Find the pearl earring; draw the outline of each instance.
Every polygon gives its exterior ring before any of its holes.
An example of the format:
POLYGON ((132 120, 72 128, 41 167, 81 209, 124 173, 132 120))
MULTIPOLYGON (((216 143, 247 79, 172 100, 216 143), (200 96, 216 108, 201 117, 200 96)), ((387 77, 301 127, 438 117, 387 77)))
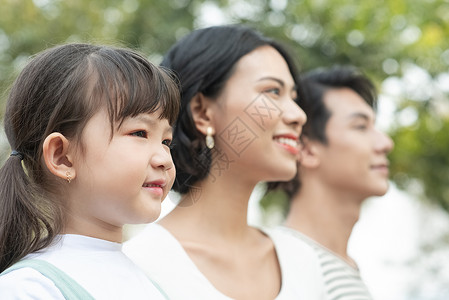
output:
POLYGON ((212 127, 207 127, 207 131, 206 140, 206 145, 209 149, 213 149, 215 144, 214 142, 213 131, 212 127))

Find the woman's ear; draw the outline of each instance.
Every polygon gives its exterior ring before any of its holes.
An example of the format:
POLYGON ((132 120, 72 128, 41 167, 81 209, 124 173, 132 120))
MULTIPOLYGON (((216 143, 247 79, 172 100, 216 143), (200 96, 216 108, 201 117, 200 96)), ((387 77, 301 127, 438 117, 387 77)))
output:
POLYGON ((53 132, 44 140, 43 147, 43 158, 47 167, 50 172, 58 177, 63 179, 69 181, 69 182, 76 177, 76 171, 72 167, 72 160, 73 158, 71 153, 69 153, 69 147, 70 143, 68 139, 62 134, 57 132, 53 132))
POLYGON ((213 114, 212 109, 212 101, 201 93, 197 93, 192 99, 189 104, 191 109, 192 117, 198 131, 200 131, 203 135, 207 135, 207 128, 211 126, 214 131, 215 129, 212 123, 212 118, 211 118, 213 114))
POLYGON ((300 154, 301 158, 300 163, 301 166, 307 168, 315 168, 319 166, 320 164, 319 148, 320 144, 318 141, 308 139, 307 137, 302 137, 302 144, 300 147, 300 154))

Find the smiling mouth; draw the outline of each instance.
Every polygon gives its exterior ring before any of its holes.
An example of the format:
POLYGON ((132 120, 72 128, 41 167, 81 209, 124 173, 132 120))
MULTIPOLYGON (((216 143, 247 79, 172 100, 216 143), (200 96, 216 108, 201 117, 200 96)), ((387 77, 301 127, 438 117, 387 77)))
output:
POLYGON ((162 185, 158 184, 145 183, 144 185, 143 183, 143 187, 158 187, 162 188, 162 185))
POLYGON ((371 166, 371 170, 372 170, 383 173, 386 175, 390 174, 389 173, 389 166, 387 165, 374 165, 376 166, 371 166))
POLYGON ((274 140, 276 143, 291 154, 296 155, 299 153, 298 144, 298 139, 283 137, 275 137, 274 140))
POLYGON ((164 195, 164 190, 165 182, 150 182, 142 184, 142 188, 151 193, 152 195, 158 197, 156 198, 161 198, 160 200, 163 201, 163 199, 161 197, 164 195))
POLYGON ((283 144, 292 147, 298 147, 298 141, 293 139, 282 137, 278 137, 280 138, 274 138, 275 141, 281 144, 283 144))

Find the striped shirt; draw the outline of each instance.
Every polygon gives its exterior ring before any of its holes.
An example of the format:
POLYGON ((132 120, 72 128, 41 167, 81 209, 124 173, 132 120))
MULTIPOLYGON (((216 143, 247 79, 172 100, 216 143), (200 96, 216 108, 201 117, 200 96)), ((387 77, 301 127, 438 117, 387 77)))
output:
POLYGON ((330 250, 310 238, 299 232, 290 228, 282 227, 282 229, 310 245, 316 252, 317 256, 318 256, 326 292, 326 300, 373 300, 366 286, 360 276, 359 269, 352 266, 339 256, 330 250))

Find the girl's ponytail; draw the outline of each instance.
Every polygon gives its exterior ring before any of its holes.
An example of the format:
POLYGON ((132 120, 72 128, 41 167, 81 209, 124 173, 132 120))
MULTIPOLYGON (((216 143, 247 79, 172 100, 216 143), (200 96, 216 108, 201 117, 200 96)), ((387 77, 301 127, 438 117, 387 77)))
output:
POLYGON ((22 161, 23 154, 18 155, 11 155, 6 161, 0 171, 0 272, 1 272, 22 258, 27 254, 42 248, 50 244, 55 234, 54 229, 49 223, 49 213, 46 209, 42 207, 38 191, 30 181, 22 165, 22 161))

